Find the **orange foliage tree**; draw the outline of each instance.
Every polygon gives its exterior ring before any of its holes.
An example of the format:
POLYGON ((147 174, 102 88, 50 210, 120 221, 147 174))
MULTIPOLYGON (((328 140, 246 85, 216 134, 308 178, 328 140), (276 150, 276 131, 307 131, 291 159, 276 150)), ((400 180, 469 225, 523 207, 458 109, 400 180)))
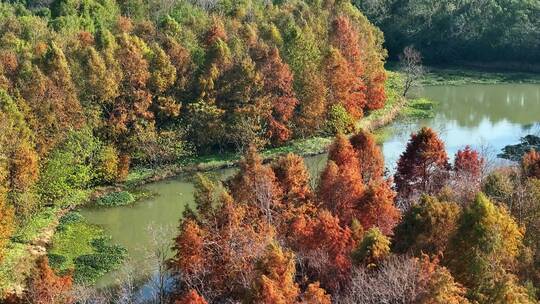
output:
POLYGON ((278 183, 283 193, 283 203, 299 206, 312 200, 313 196, 309 182, 310 182, 310 175, 304 163, 303 157, 290 153, 285 156, 280 157, 275 163, 272 168, 275 174, 278 183))
POLYGON ((288 242, 293 249, 302 257, 306 276, 315 281, 319 281, 324 288, 331 291, 336 290, 346 285, 351 269, 350 253, 352 249, 353 243, 351 232, 348 227, 342 227, 338 218, 334 216, 328 211, 323 209, 313 214, 300 214, 292 221, 290 229, 288 233, 288 242))
POLYGON ((350 139, 352 146, 356 152, 360 165, 361 173, 365 184, 371 181, 376 181, 384 176, 384 158, 381 149, 377 144, 373 135, 366 131, 360 130, 357 134, 353 135, 350 139))
POLYGON ((302 296, 302 300, 299 302, 302 304, 332 304, 330 295, 328 295, 324 289, 319 286, 321 285, 318 282, 309 284, 302 296))
POLYGON ((268 221, 272 221, 273 214, 280 205, 280 201, 282 193, 277 181, 273 170, 268 166, 263 165, 261 157, 257 153, 254 147, 250 146, 245 156, 239 164, 240 170, 230 181, 230 186, 231 192, 235 200, 240 203, 249 204, 257 206, 255 211, 262 212, 268 221))
POLYGON ((358 80, 345 59, 338 49, 331 48, 326 59, 326 71, 327 83, 329 91, 329 95, 328 104, 333 105, 339 104, 343 105, 349 114, 356 118, 362 117, 363 113, 362 107, 363 107, 365 101, 364 96, 359 87, 358 80))
POLYGON ((294 255, 292 252, 284 250, 276 243, 272 243, 267 249, 267 251, 258 262, 256 272, 256 278, 253 289, 253 303, 270 304, 283 304, 294 303, 298 297, 299 291, 298 285, 295 282, 295 273, 296 275, 294 255))
POLYGON ((531 151, 525 154, 523 158, 521 163, 524 174, 528 177, 540 178, 540 153, 534 150, 531 150, 531 151))
POLYGON ((273 143, 280 144, 291 138, 292 134, 289 125, 295 109, 299 102, 296 98, 293 89, 293 75, 288 65, 282 61, 278 48, 269 48, 262 46, 258 52, 256 60, 260 63, 260 71, 264 78, 264 84, 263 88, 267 97, 271 100, 272 106, 272 113, 267 119, 268 127, 267 134, 273 143))
POLYGON ((60 277, 55 274, 49 266, 47 257, 40 257, 37 262, 37 268, 33 276, 29 279, 26 297, 30 303, 39 304, 67 304, 75 302, 71 295, 72 281, 72 277, 69 275, 60 277))
POLYGON ((342 135, 338 136, 330 148, 329 155, 329 161, 321 176, 318 192, 318 196, 326 208, 338 216, 343 225, 350 225, 354 219, 359 220, 365 230, 375 226, 379 227, 386 235, 391 234, 393 228, 399 219, 400 215, 394 204, 395 194, 390 186, 390 181, 384 180, 381 161, 382 157, 380 150, 374 146, 373 138, 366 133, 360 133, 350 140, 342 135), (375 153, 371 159, 367 156, 370 150, 375 153), (363 179, 362 169, 369 178, 363 179), (351 143, 352 139, 356 145, 357 149, 351 143))

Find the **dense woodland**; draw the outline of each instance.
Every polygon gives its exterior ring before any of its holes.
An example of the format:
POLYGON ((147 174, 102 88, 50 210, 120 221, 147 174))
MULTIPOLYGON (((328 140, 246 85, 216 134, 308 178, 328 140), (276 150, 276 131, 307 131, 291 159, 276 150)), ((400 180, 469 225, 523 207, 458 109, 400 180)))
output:
POLYGON ((69 1, 0 2, 0 209, 2 213, 0 250, 15 228, 43 206, 69 204, 74 190, 123 181, 133 165, 157 166, 176 162, 187 155, 245 150, 250 143, 258 147, 279 146, 292 139, 324 133, 348 132, 354 121, 371 110, 381 108, 385 101, 384 83, 386 78, 384 67, 385 51, 382 47, 382 34, 348 1, 249 1, 69 1))
POLYGON ((540 59, 540 2, 535 0, 519 0, 515 1, 501 0, 489 0, 485 1, 469 0, 442 0, 438 1, 420 0, 354 0, 353 2, 364 12, 373 23, 381 28, 385 36, 385 46, 388 50, 391 58, 396 59, 403 49, 408 45, 412 45, 420 51, 426 60, 432 63, 449 63, 459 61, 463 62, 486 63, 497 61, 504 62, 518 62, 536 64, 540 59))
MULTIPOLYGON (((161 282, 151 303, 201 304, 208 303, 270 303, 288 304, 367 303, 478 304, 537 303, 540 285, 540 153, 531 150, 515 165, 491 171, 489 159, 467 146, 450 159, 439 136, 428 127, 413 133, 392 177, 386 169, 382 153, 371 133, 353 128, 355 121, 386 103, 383 35, 351 2, 343 0, 144 1, 76 0, 0 2, 0 262, 12 235, 34 215, 47 206, 69 207, 77 190, 122 183, 134 166, 153 167, 176 163, 187 156, 231 151, 244 153, 237 174, 223 182, 199 174, 196 181, 195 206, 186 210, 173 243, 174 256, 159 265, 161 282), (329 151, 328 162, 320 176, 310 176, 300 155, 288 154, 270 163, 263 162, 257 150, 320 134, 338 134, 329 151)), ((74 283, 72 272, 55 273, 46 256, 40 257, 23 291, 5 296, 6 303, 66 304, 77 303, 141 303, 134 293, 136 282, 129 282, 107 293, 74 283)), ((535 1, 518 1, 526 12, 514 28, 497 22, 512 38, 514 29, 526 23, 533 28, 522 33, 524 49, 507 49, 517 57, 535 44, 535 1)), ((510 43, 500 34, 501 41, 491 54, 510 43)), ((491 39, 482 30, 474 40, 491 39)), ((442 53, 414 44, 424 52, 442 53)), ((389 30, 389 46, 397 34, 389 30)), ((393 26, 407 28, 416 27, 394 22, 393 26)))

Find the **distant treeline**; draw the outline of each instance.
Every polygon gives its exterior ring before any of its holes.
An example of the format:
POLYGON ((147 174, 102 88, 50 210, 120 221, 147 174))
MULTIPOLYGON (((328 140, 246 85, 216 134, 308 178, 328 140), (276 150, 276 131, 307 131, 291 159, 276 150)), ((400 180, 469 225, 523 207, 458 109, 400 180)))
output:
POLYGON ((537 63, 540 59, 540 1, 534 0, 519 0, 515 1, 505 0, 443 0, 439 1, 421 0, 353 0, 356 6, 360 8, 375 25, 379 26, 385 35, 385 45, 389 52, 391 58, 395 59, 405 46, 414 45, 422 54, 425 60, 431 63, 468 62, 522 62, 537 63))

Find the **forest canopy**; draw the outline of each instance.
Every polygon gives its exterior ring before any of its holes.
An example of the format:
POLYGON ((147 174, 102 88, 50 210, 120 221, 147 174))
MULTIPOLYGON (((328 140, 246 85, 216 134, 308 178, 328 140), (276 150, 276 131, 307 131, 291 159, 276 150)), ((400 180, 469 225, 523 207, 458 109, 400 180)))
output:
POLYGON ((475 62, 511 61, 537 63, 540 58, 540 2, 535 0, 521 0, 517 1, 499 0, 478 1, 474 0, 444 0, 440 1, 418 0, 354 0, 355 5, 361 9, 375 25, 381 28, 385 35, 385 46, 388 50, 391 58, 397 59, 398 54, 407 46, 412 45, 422 53, 425 59, 431 63, 449 63, 458 61, 475 62))
POLYGON ((193 154, 243 151, 251 144, 259 148, 280 146, 295 138, 345 131, 335 127, 362 117, 365 113, 383 106, 386 98, 384 88, 386 74, 383 66, 386 54, 382 46, 382 34, 348 1, 270 1, 256 0, 232 1, 147 1, 75 0, 33 1, 0 2, 0 100, 2 132, 0 138, 0 185, 9 208, 20 221, 45 205, 57 204, 76 190, 123 181, 133 165, 152 167, 172 163, 193 154))

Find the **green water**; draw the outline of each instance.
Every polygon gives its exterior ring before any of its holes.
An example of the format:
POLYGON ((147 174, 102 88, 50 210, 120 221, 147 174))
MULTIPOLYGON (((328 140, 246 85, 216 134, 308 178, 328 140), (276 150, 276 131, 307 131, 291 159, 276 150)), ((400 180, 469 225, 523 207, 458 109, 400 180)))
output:
MULTIPOLYGON (((540 117, 540 85, 500 84, 493 85, 437 86, 424 88, 418 94, 432 99, 438 102, 433 118, 395 123, 389 127, 392 135, 383 143, 383 150, 388 167, 392 170, 397 159, 404 149, 410 133, 425 125, 429 126, 438 131, 447 145, 447 149, 451 154, 468 144, 477 147, 488 145, 495 154, 504 146, 518 142, 521 136, 538 132, 540 117)), ((143 270, 146 265, 144 258, 146 252, 152 243, 147 230, 150 225, 171 227, 170 240, 173 236, 184 208, 193 202, 193 187, 189 177, 181 177, 144 186, 149 190, 158 194, 154 197, 140 202, 132 206, 101 209, 86 209, 81 211, 90 222, 102 226, 114 241, 126 247, 130 255, 130 263, 143 270)), ((312 176, 316 176, 325 165, 326 155, 305 158, 312 176)), ((101 286, 114 283, 115 272, 111 272, 98 282, 101 286)), ((214 172, 218 177, 223 178, 232 174, 235 169, 227 169, 214 172)))

